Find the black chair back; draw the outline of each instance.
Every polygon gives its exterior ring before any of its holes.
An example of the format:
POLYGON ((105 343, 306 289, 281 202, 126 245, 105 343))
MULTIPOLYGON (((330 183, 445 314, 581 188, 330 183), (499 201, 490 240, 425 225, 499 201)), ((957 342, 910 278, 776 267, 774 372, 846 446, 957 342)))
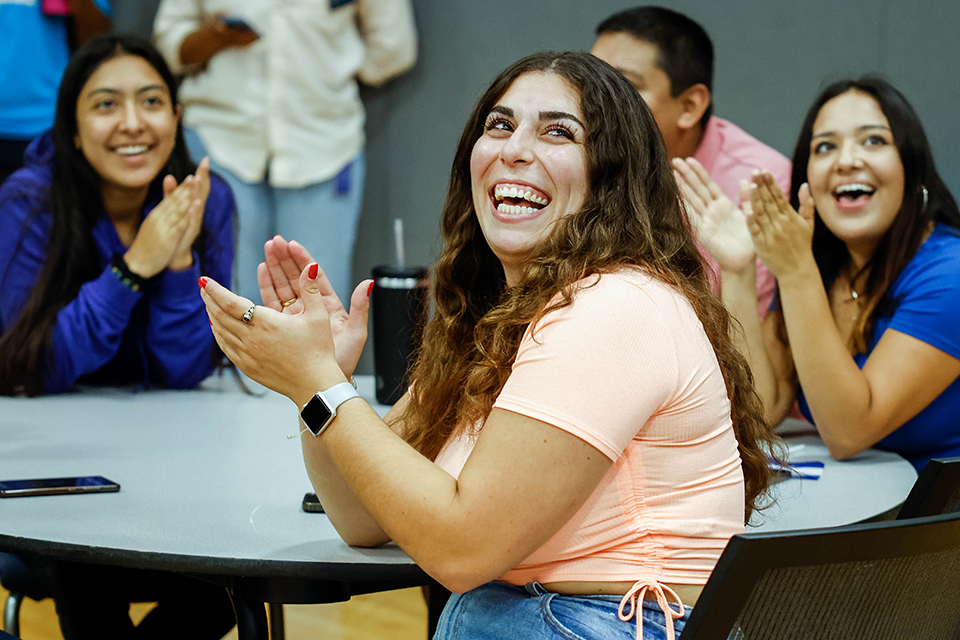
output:
POLYGON ((901 640, 905 638, 960 638, 960 513, 901 521, 893 521, 802 531, 734 535, 721 557, 680 636, 680 640, 808 640, 828 638, 851 640, 901 640))
POLYGON ((899 520, 956 512, 960 511, 960 457, 932 459, 925 466, 899 511, 897 518, 899 520))

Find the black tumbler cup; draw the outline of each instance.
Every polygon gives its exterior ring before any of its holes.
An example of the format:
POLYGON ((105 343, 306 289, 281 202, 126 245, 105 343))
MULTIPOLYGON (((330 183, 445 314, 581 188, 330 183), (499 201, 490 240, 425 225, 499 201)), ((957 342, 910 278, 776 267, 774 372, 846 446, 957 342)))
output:
POLYGON ((376 378, 376 400, 383 404, 395 404, 406 391, 408 383, 407 373, 420 340, 427 313, 427 270, 422 267, 403 267, 382 265, 372 268, 374 283, 372 298, 374 362, 376 378))

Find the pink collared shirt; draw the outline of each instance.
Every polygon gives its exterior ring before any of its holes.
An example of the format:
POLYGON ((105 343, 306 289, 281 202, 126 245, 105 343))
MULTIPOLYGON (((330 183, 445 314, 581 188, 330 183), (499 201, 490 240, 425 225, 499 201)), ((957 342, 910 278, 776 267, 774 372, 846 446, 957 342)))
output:
MULTIPOLYGON (((703 137, 694 157, 706 170, 724 193, 735 203, 740 204, 739 185, 740 179, 750 179, 754 170, 765 170, 771 173, 784 193, 789 193, 791 174, 791 163, 785 156, 751 136, 730 122, 714 116, 709 119, 703 137)), ((761 318, 765 316, 774 295, 776 283, 775 278, 757 258, 757 283, 758 305, 761 318)), ((715 291, 719 292, 720 280, 719 265, 706 251, 702 250, 712 270, 712 280, 715 291)))

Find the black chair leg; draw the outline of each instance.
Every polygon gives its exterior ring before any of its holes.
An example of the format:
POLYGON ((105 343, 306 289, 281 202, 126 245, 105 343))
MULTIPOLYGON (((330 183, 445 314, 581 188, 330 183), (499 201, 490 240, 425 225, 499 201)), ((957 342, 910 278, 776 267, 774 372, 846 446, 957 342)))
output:
POLYGON ((3 617, 3 630, 12 635, 19 637, 19 617, 20 609, 24 595, 20 593, 10 593, 5 603, 3 617))
POLYGON ((237 627, 239 640, 270 640, 270 636, 267 621, 266 610, 262 602, 249 602, 228 591, 233 605, 237 621, 237 627))
POLYGON ((285 640, 284 616, 283 605, 280 603, 269 603, 268 605, 270 628, 270 640, 285 640))

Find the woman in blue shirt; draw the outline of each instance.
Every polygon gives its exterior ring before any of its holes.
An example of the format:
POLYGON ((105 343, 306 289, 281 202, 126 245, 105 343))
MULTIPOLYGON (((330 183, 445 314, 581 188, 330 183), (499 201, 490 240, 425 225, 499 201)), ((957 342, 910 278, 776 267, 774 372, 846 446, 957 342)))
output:
POLYGON ((875 446, 900 453, 920 470, 930 458, 960 455, 960 260, 960 217, 956 202, 939 177, 919 118, 902 94, 885 81, 871 77, 834 83, 823 91, 808 112, 793 158, 792 199, 788 202, 768 173, 755 175, 752 185, 742 185, 746 212, 718 206, 705 181, 687 180, 689 207, 704 241, 716 255, 723 256, 724 299, 742 324, 758 389, 771 422, 779 422, 798 398, 802 410, 814 423, 834 457, 843 459, 875 446), (750 264, 754 248, 778 280, 780 302, 761 324, 755 310, 755 273, 750 264))
POLYGON ((189 159, 183 139, 174 81, 162 58, 148 42, 126 36, 100 36, 82 47, 66 69, 59 92, 54 128, 30 145, 24 168, 9 177, 0 193, 0 393, 36 395, 61 392, 75 382, 94 384, 123 384, 152 381, 171 388, 192 388, 214 369, 217 353, 196 285, 200 274, 229 279, 233 254, 233 199, 225 182, 210 176, 206 159, 198 168, 189 159))

